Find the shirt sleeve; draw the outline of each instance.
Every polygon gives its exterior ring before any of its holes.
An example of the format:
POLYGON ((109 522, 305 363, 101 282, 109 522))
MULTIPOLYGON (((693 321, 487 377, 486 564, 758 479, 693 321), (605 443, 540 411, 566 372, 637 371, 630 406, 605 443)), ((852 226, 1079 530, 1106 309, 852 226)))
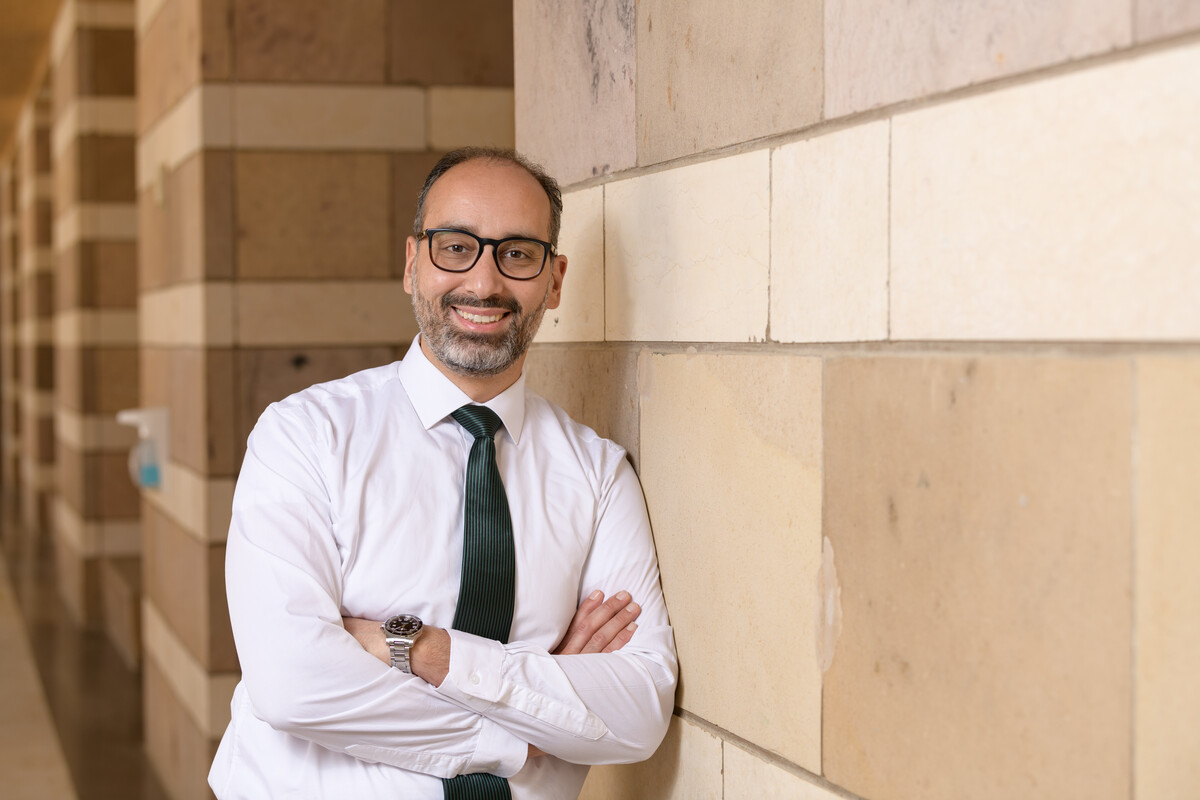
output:
POLYGON ((535 645, 519 642, 505 644, 457 631, 450 632, 452 642, 449 674, 437 691, 465 709, 473 710, 547 753, 578 764, 630 763, 652 756, 664 736, 674 707, 677 667, 674 644, 661 591, 658 568, 642 491, 631 466, 623 457, 609 482, 603 487, 591 551, 583 571, 580 599, 598 588, 608 595, 625 588, 643 608, 632 640, 616 653, 556 656, 535 645))
POLYGON ((274 406, 263 415, 250 438, 235 492, 226 561, 226 579, 230 616, 246 691, 255 714, 275 729, 366 761, 378 762, 439 777, 471 772, 488 772, 507 777, 518 773, 527 758, 526 741, 475 711, 447 701, 420 678, 384 668, 343 627, 340 613, 342 588, 341 561, 332 528, 329 495, 317 444, 321 439, 318 428, 299 409, 274 406))

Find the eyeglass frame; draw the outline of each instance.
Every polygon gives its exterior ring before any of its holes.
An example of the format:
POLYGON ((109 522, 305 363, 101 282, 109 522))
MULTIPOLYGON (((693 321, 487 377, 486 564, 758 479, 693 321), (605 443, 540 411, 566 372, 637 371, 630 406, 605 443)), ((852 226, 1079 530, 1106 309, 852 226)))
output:
POLYGON ((454 274, 467 273, 477 265, 486 245, 492 245, 493 261, 501 275, 512 280, 523 281, 533 280, 541 275, 548 260, 555 254, 553 245, 549 242, 530 237, 520 236, 512 236, 499 239, 492 239, 481 237, 469 231, 456 228, 432 228, 421 231, 417 237, 418 241, 423 238, 427 240, 430 261, 437 269, 454 274), (432 248, 432 236, 437 233, 453 233, 464 234, 476 240, 479 244, 479 249, 473 262, 464 269, 450 269, 438 265, 434 259, 432 248), (542 261, 537 272, 529 277, 519 277, 508 274, 500 264, 498 246, 503 243, 513 241, 527 241, 537 243, 543 246, 544 252, 542 261))

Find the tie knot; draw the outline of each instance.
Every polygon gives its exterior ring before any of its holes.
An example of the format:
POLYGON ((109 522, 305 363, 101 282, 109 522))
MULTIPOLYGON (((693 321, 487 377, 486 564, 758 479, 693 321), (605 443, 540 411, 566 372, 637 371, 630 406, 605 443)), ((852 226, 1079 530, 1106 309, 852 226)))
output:
POLYGON ((484 406, 468 404, 452 412, 452 417, 473 436, 477 439, 482 438, 492 438, 501 426, 501 420, 495 412, 484 406))

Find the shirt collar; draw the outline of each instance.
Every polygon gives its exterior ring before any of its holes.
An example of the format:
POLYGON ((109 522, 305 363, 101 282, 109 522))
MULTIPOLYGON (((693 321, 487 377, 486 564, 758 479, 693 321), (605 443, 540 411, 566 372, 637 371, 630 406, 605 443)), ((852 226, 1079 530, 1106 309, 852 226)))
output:
MULTIPOLYGON (((398 376, 423 426, 427 430, 449 417, 452 412, 473 401, 438 369, 424 354, 420 346, 420 334, 414 339, 402 361, 398 365, 398 376)), ((505 432, 514 443, 519 443, 525 414, 525 376, 523 372, 515 383, 495 397, 483 404, 498 414, 504 425, 505 432)))

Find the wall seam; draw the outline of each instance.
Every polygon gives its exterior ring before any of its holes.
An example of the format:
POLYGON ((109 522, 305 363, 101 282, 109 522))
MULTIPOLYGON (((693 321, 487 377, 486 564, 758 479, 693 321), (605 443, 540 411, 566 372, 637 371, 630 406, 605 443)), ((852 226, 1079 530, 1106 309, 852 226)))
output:
POLYGON ((892 235, 893 221, 893 194, 892 189, 894 169, 893 152, 894 130, 894 116, 888 118, 888 141, 887 174, 888 179, 887 194, 887 273, 885 281, 885 289, 887 297, 886 339, 892 341, 892 283, 893 261, 893 239, 892 235))

